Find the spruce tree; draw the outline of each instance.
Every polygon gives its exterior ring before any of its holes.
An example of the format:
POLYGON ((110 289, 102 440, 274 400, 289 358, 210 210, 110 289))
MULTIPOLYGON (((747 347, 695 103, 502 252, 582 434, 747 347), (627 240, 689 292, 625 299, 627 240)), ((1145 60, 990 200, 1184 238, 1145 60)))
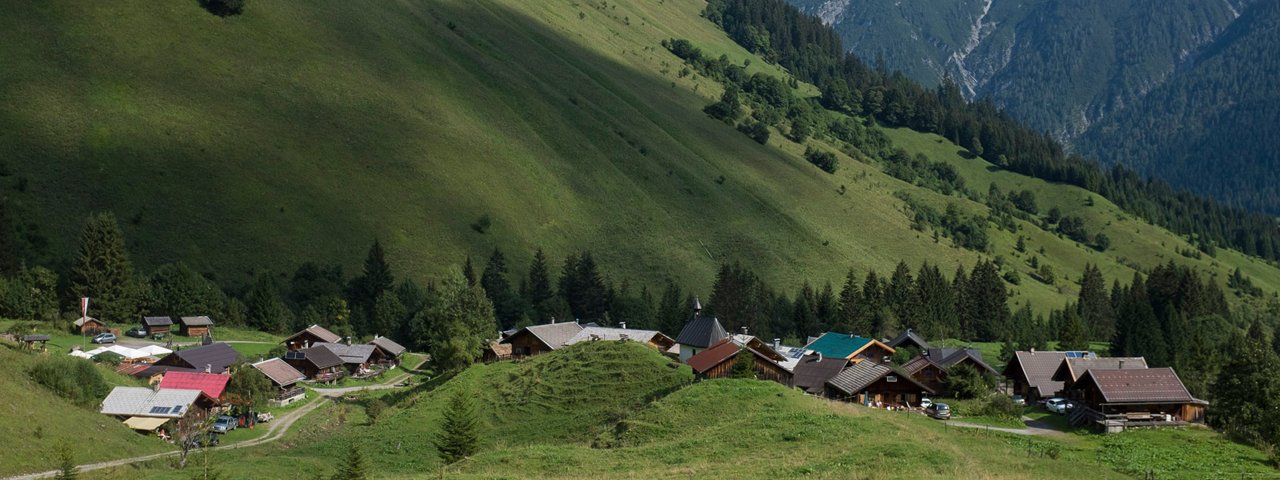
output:
POLYGON ((59 460, 59 467, 54 478, 56 480, 77 480, 79 472, 73 457, 73 451, 70 445, 64 444, 60 444, 57 448, 57 453, 59 460))
POLYGON ((861 309, 863 320, 858 323, 865 326, 866 330, 851 333, 863 335, 872 335, 877 323, 876 319, 882 315, 882 310, 885 306, 882 290, 881 283, 875 271, 871 270, 867 274, 864 279, 862 288, 861 309))
POLYGON ((905 262, 899 261, 884 292, 885 301, 900 323, 902 328, 908 328, 915 327, 918 320, 919 300, 916 296, 914 280, 908 266, 905 262))
POLYGON ((793 313, 792 317, 794 325, 794 335, 799 338, 805 338, 808 336, 816 336, 823 332, 818 332, 817 317, 814 305, 816 301, 816 295, 811 285, 806 281, 798 292, 794 301, 793 313))
POLYGON ((377 299, 384 293, 390 291, 395 282, 390 267, 385 258, 385 253, 378 240, 374 241, 368 252, 364 264, 363 274, 357 281, 359 281, 357 298, 353 299, 357 307, 364 309, 369 318, 373 318, 373 312, 377 299))
POLYGON ((8 201, 3 195, 0 195, 0 277, 5 277, 13 275, 18 272, 20 265, 18 248, 12 222, 9 214, 7 205, 8 201))
POLYGON ((672 279, 667 278, 665 287, 659 302, 657 317, 658 330, 673 338, 682 330, 691 313, 688 303, 683 300, 683 294, 677 284, 672 279))
MULTIPOLYGON (((822 290, 817 294, 815 306, 815 310, 816 318, 819 329, 825 331, 831 329, 836 322, 837 316, 837 301, 830 282, 826 282, 822 290)), ((754 300, 759 296, 753 295, 754 300)))
POLYGON ((273 275, 268 272, 262 272, 258 276, 246 300, 247 314, 251 326, 264 331, 282 333, 292 324, 292 313, 284 303, 279 292, 279 287, 273 275))
POLYGON ((451 464, 472 455, 477 451, 479 440, 479 421, 472 403, 467 393, 460 389, 451 395, 443 417, 440 433, 436 441, 436 448, 443 463, 451 464))
POLYGON ((1003 280, 994 264, 986 261, 979 261, 968 280, 967 297, 968 311, 962 313, 967 316, 967 323, 975 327, 977 339, 983 341, 990 341, 1006 337, 1010 332, 1007 296, 1003 280))
POLYGON ((331 478, 331 480, 365 480, 369 478, 369 466, 367 461, 359 444, 353 441, 347 448, 348 455, 346 459, 335 474, 331 478))
POLYGON ((519 319, 521 312, 515 295, 507 278, 508 269, 505 257, 499 249, 495 248, 489 259, 481 276, 480 283, 493 305, 500 329, 511 328, 519 319))
POLYGON ((124 243, 124 239, 114 215, 108 212, 91 214, 82 230, 77 258, 71 273, 71 292, 76 297, 88 297, 92 299, 91 308, 96 311, 99 318, 109 322, 133 322, 139 310, 139 286, 134 276, 134 270, 124 243))
POLYGON ((921 334, 931 338, 953 338, 958 336, 959 323, 956 311, 956 299, 951 286, 936 265, 931 265, 923 263, 916 280, 916 296, 920 303, 919 313, 920 318, 916 325, 921 334))
POLYGON ((408 312, 398 296, 391 292, 384 292, 375 301, 371 325, 370 334, 386 336, 393 335, 403 330, 408 317, 408 312))
POLYGON ((466 282, 469 286, 473 286, 477 284, 477 277, 473 265, 471 257, 468 255, 465 260, 465 262, 462 270, 462 274, 466 282))
POLYGON ((1280 378, 1275 372, 1280 369, 1280 358, 1263 343, 1261 324, 1255 321, 1245 337, 1236 337, 1227 362, 1223 367, 1214 385, 1215 400, 1210 409, 1209 421, 1216 427, 1238 439, 1255 442, 1261 441, 1273 444, 1280 442, 1280 421, 1274 413, 1280 406, 1280 378))
POLYGON ((1076 311, 1076 309, 1069 308, 1061 312, 1062 318, 1058 338, 1059 342, 1058 349, 1069 351, 1081 351, 1088 350, 1089 346, 1088 331, 1084 321, 1076 311))
POLYGON ((552 301, 555 295, 551 281, 547 260, 542 249, 538 249, 535 253, 530 265, 525 292, 525 300, 530 309, 530 315, 535 324, 544 324, 550 322, 552 313, 552 301))
POLYGON ((865 332, 870 330, 870 326, 863 323, 865 316, 861 314, 861 293, 856 275, 851 268, 846 275, 845 282, 842 287, 838 298, 837 313, 837 320, 832 328, 836 331, 843 332, 865 332))
POLYGON ((730 378, 745 379, 755 379, 756 375, 754 361, 754 354, 744 346, 736 356, 734 363, 730 372, 730 378))
POLYGON ((1077 309, 1088 330, 1094 338, 1105 339, 1110 338, 1114 335, 1115 323, 1110 299, 1107 294, 1105 281, 1100 270, 1094 264, 1087 264, 1081 278, 1077 309))
POLYGON ((954 334, 956 338, 965 339, 972 339, 976 337, 976 327, 974 326, 968 313, 972 307, 969 299, 968 286, 968 276, 963 265, 959 265, 954 275, 951 283, 952 287, 952 291, 955 296, 955 312, 957 328, 954 334))

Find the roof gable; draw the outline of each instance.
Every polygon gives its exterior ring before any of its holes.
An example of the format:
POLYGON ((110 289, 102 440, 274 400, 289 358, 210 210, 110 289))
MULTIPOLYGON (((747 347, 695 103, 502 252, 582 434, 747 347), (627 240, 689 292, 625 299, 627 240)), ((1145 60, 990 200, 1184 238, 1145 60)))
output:
POLYGON ((911 329, 908 328, 897 337, 890 341, 887 345, 892 348, 896 349, 903 345, 912 346, 922 349, 927 349, 931 348, 930 344, 922 337, 917 334, 911 329))
POLYGON ((1053 375, 1052 380, 1065 382, 1069 381, 1076 382, 1087 371, 1094 368, 1103 369, 1144 369, 1148 367, 1144 357, 1100 357, 1098 358, 1066 358, 1053 375))
POLYGON ((829 357, 849 358, 871 345, 874 340, 855 335, 832 332, 827 332, 808 344, 805 348, 829 357))
POLYGON ((845 357, 830 357, 819 355, 809 355, 801 358, 794 368, 794 385, 805 390, 810 393, 820 393, 825 389, 825 385, 828 380, 840 373, 849 362, 845 357))
POLYGON ((842 370, 840 373, 828 380, 827 384, 847 395, 851 395, 859 392, 882 379, 893 375, 895 381, 902 381, 912 383, 925 392, 934 393, 932 389, 922 384, 907 373, 885 365, 877 364, 873 362, 860 362, 842 370))
POLYGON ((406 348, 387 337, 381 336, 376 336, 369 343, 382 350, 387 354, 394 357, 403 354, 406 350, 406 348))
POLYGON ((1103 396, 1107 403, 1190 403, 1195 401, 1172 368, 1129 369, 1108 369, 1090 368, 1079 380, 1081 385, 1094 385, 1103 396))
POLYGON ((348 345, 340 343, 316 343, 311 348, 323 348, 330 351, 342 359, 343 363, 354 364, 358 364, 367 363, 374 350, 375 346, 368 344, 364 344, 348 345))
POLYGON ((280 358, 273 358, 252 364, 253 366, 278 385, 285 386, 291 385, 305 379, 305 376, 295 368, 280 358))
POLYGON ((739 345, 727 339, 723 339, 714 345, 692 356, 687 360, 687 364, 693 369, 695 373, 701 374, 737 355, 741 349, 739 345))
POLYGON ((329 368, 341 365, 345 363, 343 359, 331 350, 327 348, 318 347, 312 347, 295 352, 291 352, 285 355, 293 355, 311 364, 319 369, 329 368))
POLYGON ((148 316, 143 318, 144 325, 149 326, 167 326, 173 323, 171 318, 167 316, 148 316))
POLYGON ((1011 370, 1015 370, 1025 378, 1029 386, 1038 388, 1042 395, 1051 395, 1063 388, 1063 382, 1052 380, 1053 375, 1066 358, 1066 353, 1058 351, 1039 352, 1033 351, 1019 351, 1010 359, 1010 363, 1005 370, 1005 374, 1009 375, 1011 370))
POLYGON ((715 316, 705 316, 696 312, 687 324, 683 327, 676 339, 677 343, 699 348, 706 348, 730 336, 715 316))
POLYGON ((187 316, 180 318, 182 324, 188 327, 197 326, 212 326, 213 322, 209 316, 187 316))
POLYGON ((219 399, 227 387, 230 376, 226 374, 219 374, 184 372, 166 372, 159 385, 160 389, 182 389, 199 390, 211 398, 219 399))
POLYGON ((312 325, 288 337, 281 342, 287 344, 292 340, 303 335, 310 335, 315 337, 324 342, 334 343, 339 342, 342 338, 338 335, 319 325, 312 325))

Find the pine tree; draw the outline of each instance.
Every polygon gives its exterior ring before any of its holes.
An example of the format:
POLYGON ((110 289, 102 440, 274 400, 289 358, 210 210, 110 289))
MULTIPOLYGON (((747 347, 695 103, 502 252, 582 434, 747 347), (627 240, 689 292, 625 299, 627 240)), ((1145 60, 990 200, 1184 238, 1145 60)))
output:
POLYGON ((70 445, 64 444, 60 444, 57 448, 57 454, 60 461, 58 471, 54 478, 56 480, 77 480, 79 472, 73 457, 73 451, 70 445))
POLYGON ((480 283, 493 305, 500 329, 510 328, 518 321, 521 314, 517 299, 507 278, 508 269, 505 258, 501 250, 495 248, 488 261, 480 279, 480 283))
POLYGON ((1075 351, 1083 351, 1089 349, 1088 331, 1083 320, 1074 308, 1070 307, 1061 312, 1061 324, 1058 336, 1059 343, 1058 350, 1075 351))
POLYGON ((972 339, 976 337, 976 328, 972 323, 968 313, 972 308, 968 290, 968 277, 963 265, 959 265, 954 275, 951 283, 952 287, 952 291, 955 296, 955 312, 957 328, 954 334, 956 338, 965 339, 972 339))
POLYGON ((451 464, 472 455, 477 451, 479 440, 479 422, 473 404, 465 391, 458 389, 450 398, 442 421, 440 434, 436 441, 436 448, 443 463, 451 464))
POLYGON ((369 478, 369 466, 361 447, 355 442, 353 442, 347 447, 348 455, 345 461, 331 478, 331 480, 365 480, 369 478))
POLYGON ((552 285, 546 257, 542 249, 538 249, 535 253, 530 265, 525 293, 525 299, 531 311, 530 315, 536 324, 550 323, 552 312, 552 301, 555 295, 552 285))
MULTIPOLYGON (((830 282, 826 282, 822 290, 817 294, 815 308, 815 314, 819 330, 830 330, 836 322, 837 316, 837 301, 830 282)), ((758 296, 754 295, 752 297, 758 299, 758 296)))
POLYGON ((846 275, 845 282, 842 287, 837 302, 837 319, 831 329, 841 332, 865 332, 871 329, 861 321, 866 317, 860 313, 861 292, 857 279, 852 269, 846 275))
POLYGON ((1081 319, 1085 324, 1089 333, 1095 338, 1112 338, 1116 327, 1110 300, 1107 294, 1105 281, 1100 270, 1094 264, 1088 264, 1082 274, 1077 307, 1081 319))
POLYGON ((976 337, 982 341, 990 341, 1006 337, 1010 332, 1007 296, 1003 280, 994 264, 986 261, 979 261, 968 280, 967 299, 969 310, 962 313, 967 316, 967 323, 976 327, 976 337))
POLYGON ((394 279, 390 267, 385 258, 385 253, 378 240, 375 240, 368 251, 362 276, 356 279, 358 293, 353 300, 353 306, 364 310, 368 318, 373 318, 375 303, 379 297, 390 290, 394 284, 394 279))
POLYGON ((1263 343, 1261 324, 1255 321, 1246 336, 1235 338, 1233 348, 1214 385, 1215 400, 1211 407, 1209 419, 1212 424, 1238 439, 1249 441, 1262 441, 1274 444, 1280 442, 1280 419, 1276 418, 1275 411, 1280 408, 1280 378, 1275 373, 1280 367, 1280 358, 1263 343))
POLYGON ((884 293, 886 303, 900 323, 902 328, 912 328, 917 326, 919 305, 919 300, 916 295, 914 280, 908 266, 905 262, 901 261, 896 266, 884 293))
POLYGON ((264 272, 259 274, 246 301, 247 313, 251 326, 264 331, 282 333, 292 324, 292 313, 284 303, 281 297, 278 285, 273 275, 268 272, 264 272))
POLYGON ((861 304, 861 311, 863 318, 859 323, 868 329, 858 332, 850 332, 857 334, 869 334, 873 335, 877 324, 877 318, 883 315, 882 310, 886 308, 882 290, 881 283, 875 271, 871 269, 864 278, 862 289, 861 304))
POLYGON ((672 279, 667 278, 665 287, 661 296, 657 313, 658 330, 674 338, 683 329, 684 325, 690 314, 689 304, 683 300, 683 294, 677 284, 672 279))
POLYGON ((465 262, 462 270, 462 274, 466 282, 469 286, 473 286, 477 284, 477 277, 473 265, 471 257, 468 255, 465 260, 465 262))
POLYGON ((756 374, 754 360, 754 354, 746 348, 742 347, 736 357, 730 373, 730 378, 745 379, 756 379, 756 374))
POLYGON ((920 333, 930 338, 952 338, 957 336, 959 327, 956 311, 956 300, 952 288, 937 266, 923 263, 916 280, 916 292, 915 297, 919 299, 920 305, 919 313, 920 318, 916 325, 920 333))
POLYGON ((100 318, 109 322, 125 323, 134 321, 139 309, 139 286, 134 276, 134 270, 124 243, 124 239, 114 215, 108 212, 94 214, 89 217, 81 233, 78 255, 71 273, 71 292, 76 297, 90 297, 100 318))
POLYGON ((806 281, 798 292, 794 301, 793 312, 792 317, 795 331, 792 333, 799 338, 805 338, 811 335, 815 336, 822 333, 818 331, 817 317, 814 305, 816 301, 816 295, 811 285, 806 281))

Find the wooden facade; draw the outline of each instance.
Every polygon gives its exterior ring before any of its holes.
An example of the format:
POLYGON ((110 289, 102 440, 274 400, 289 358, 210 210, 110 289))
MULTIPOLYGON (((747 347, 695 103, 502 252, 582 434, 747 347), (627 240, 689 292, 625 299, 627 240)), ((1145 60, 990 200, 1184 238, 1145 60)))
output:
POLYGON ((945 392, 945 385, 946 371, 933 362, 929 362, 911 375, 915 380, 937 392, 945 392))
POLYGON ((724 360, 702 373, 704 378, 724 378, 730 375, 739 355, 746 352, 752 355, 757 379, 774 381, 787 386, 792 386, 792 373, 784 369, 777 363, 756 353, 750 349, 744 349, 737 354, 724 360))
POLYGON ((885 359, 893 356, 895 350, 880 342, 874 340, 860 351, 849 358, 854 363, 865 361, 871 361, 877 363, 885 363, 885 359))
POLYGON ((208 334, 210 330, 210 326, 184 326, 185 334, 187 336, 195 337, 196 336, 203 336, 208 334))
POLYGON ((145 328, 148 336, 159 334, 165 334, 169 333, 171 329, 171 325, 146 325, 145 328))
POLYGON ((81 318, 78 325, 76 327, 76 332, 85 335, 97 335, 95 334, 108 331, 107 326, 102 322, 93 318, 81 318))
POLYGON ((511 355, 517 357, 524 357, 536 355, 552 351, 552 347, 546 344, 527 329, 523 329, 502 342, 511 345, 511 355))
MULTIPOLYGON (((846 400, 865 405, 878 404, 900 406, 910 405, 914 407, 919 405, 920 399, 928 394, 919 387, 913 383, 892 375, 881 379, 870 385, 863 391, 855 394, 846 400), (897 381, 888 381, 892 379, 897 381)), ((828 392, 834 397, 842 395, 838 392, 828 392)))

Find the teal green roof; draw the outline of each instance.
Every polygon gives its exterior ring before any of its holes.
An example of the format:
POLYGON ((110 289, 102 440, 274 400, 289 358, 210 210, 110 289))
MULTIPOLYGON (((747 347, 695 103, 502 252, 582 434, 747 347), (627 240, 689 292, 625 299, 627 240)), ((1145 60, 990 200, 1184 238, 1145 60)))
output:
POLYGON ((843 358, 847 358, 854 353, 860 350, 873 341, 870 339, 854 335, 831 332, 827 332, 809 344, 805 348, 816 352, 828 357, 843 358))

